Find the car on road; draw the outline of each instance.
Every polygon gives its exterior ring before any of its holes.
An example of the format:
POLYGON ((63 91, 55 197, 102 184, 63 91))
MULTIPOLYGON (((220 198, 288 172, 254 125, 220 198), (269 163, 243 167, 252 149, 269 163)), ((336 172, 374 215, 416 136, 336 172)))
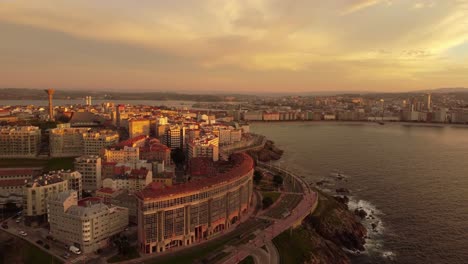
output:
POLYGON ((19 218, 15 220, 16 223, 20 223, 21 222, 21 218, 20 220, 19 218))
POLYGON ((1 226, 3 227, 1 228, 8 229, 8 225, 7 222, 3 222, 1 226))
POLYGON ((36 242, 37 244, 42 245, 43 243, 43 241, 41 240, 37 240, 36 242))
POLYGON ((27 233, 24 231, 20 230, 19 233, 21 236, 27 236, 27 233))
POLYGON ((66 259, 70 258, 71 255, 67 252, 61 256, 66 259))
POLYGON ((69 248, 69 252, 70 251, 77 255, 80 255, 81 253, 80 249, 74 246, 70 246, 69 248))

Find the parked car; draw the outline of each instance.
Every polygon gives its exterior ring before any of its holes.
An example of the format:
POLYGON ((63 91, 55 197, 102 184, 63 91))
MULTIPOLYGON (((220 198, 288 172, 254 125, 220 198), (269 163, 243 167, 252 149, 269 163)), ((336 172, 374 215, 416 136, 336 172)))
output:
POLYGON ((80 249, 74 246, 70 246, 69 249, 69 250, 77 255, 80 255, 81 253, 80 249))
POLYGON ((24 231, 21 230, 20 229, 19 234, 23 236, 27 236, 27 233, 24 231))
POLYGON ((37 240, 36 242, 37 244, 42 245, 43 243, 43 241, 41 240, 37 240))
POLYGON ((48 244, 44 244, 44 248, 49 249, 50 249, 50 246, 48 244))

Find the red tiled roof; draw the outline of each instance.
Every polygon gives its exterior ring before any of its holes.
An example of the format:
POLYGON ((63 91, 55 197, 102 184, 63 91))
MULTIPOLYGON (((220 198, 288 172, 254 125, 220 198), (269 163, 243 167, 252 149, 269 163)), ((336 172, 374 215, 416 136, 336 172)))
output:
POLYGON ((82 199, 78 201, 78 206, 86 207, 88 203, 89 203, 93 204, 98 203, 103 201, 103 199, 99 197, 89 197, 82 199))
POLYGON ((21 186, 25 185, 25 180, 23 179, 13 179, 9 180, 0 180, 0 187, 8 187, 21 186))
POLYGON ((32 175, 34 172, 34 170, 32 169, 0 169, 0 176, 17 175, 32 175))
POLYGON ((229 162, 230 168, 222 172, 220 167, 214 177, 207 177, 202 180, 189 182, 177 185, 170 186, 166 186, 162 188, 157 188, 155 189, 151 186, 135 194, 140 199, 145 200, 158 199, 167 196, 183 193, 188 193, 202 190, 204 188, 236 180, 253 170, 254 166, 254 161, 250 156, 244 153, 232 154, 229 162))
POLYGON ((127 140, 125 140, 121 142, 116 145, 118 147, 123 147, 125 146, 132 147, 132 145, 139 141, 144 140, 145 140, 147 136, 145 135, 141 135, 127 140))
POLYGON ((118 190, 115 190, 111 188, 103 188, 99 189, 95 192, 108 193, 106 194, 111 194, 117 191, 118 190))

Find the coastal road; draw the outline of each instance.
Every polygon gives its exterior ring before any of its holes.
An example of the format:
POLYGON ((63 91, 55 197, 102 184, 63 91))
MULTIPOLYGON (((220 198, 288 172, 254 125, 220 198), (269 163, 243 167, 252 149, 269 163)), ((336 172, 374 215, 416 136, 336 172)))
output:
MULTIPOLYGON (((317 205, 318 193, 312 192, 306 182, 299 177, 287 171, 280 169, 284 173, 286 173, 295 179, 302 185, 304 193, 301 201, 295 208, 291 209, 291 214, 283 219, 274 220, 273 224, 269 227, 262 231, 251 241, 247 247, 243 246, 239 247, 236 252, 219 263, 228 264, 233 264, 237 263, 250 255, 253 255, 254 259, 258 258, 259 253, 256 254, 251 252, 258 252, 253 249, 254 247, 264 251, 261 247, 265 245, 268 249, 273 246, 272 239, 288 229, 294 227, 303 220, 306 216, 310 214, 312 209, 317 205)), ((279 256, 277 251, 270 249, 269 252, 269 262, 265 263, 279 263, 279 256)), ((256 262, 260 264, 264 262, 256 262)))

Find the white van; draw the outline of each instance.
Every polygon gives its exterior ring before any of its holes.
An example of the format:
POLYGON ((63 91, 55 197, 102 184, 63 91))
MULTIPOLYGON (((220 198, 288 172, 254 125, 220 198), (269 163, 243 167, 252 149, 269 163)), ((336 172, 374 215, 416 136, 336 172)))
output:
POLYGON ((70 246, 69 249, 69 251, 73 252, 75 254, 80 255, 81 253, 80 249, 74 246, 70 246))

